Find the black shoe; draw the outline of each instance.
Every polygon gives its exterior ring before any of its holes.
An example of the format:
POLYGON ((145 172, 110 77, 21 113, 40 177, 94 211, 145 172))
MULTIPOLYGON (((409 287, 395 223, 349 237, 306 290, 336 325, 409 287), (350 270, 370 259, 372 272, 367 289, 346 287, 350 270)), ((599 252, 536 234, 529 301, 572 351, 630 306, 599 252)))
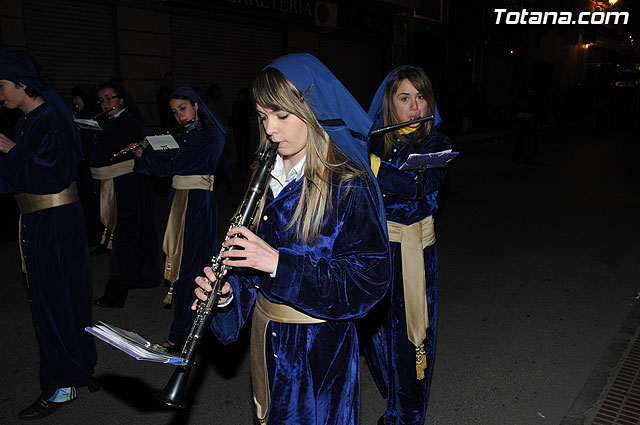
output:
POLYGON ((94 305, 101 307, 112 308, 123 308, 125 304, 119 304, 105 298, 106 297, 102 297, 94 300, 94 305))
POLYGON ((38 399, 29 406, 18 413, 18 418, 22 420, 31 420, 40 419, 48 416, 53 413, 57 410, 71 403, 74 399, 70 400, 66 402, 52 402, 44 399, 38 396, 38 399))

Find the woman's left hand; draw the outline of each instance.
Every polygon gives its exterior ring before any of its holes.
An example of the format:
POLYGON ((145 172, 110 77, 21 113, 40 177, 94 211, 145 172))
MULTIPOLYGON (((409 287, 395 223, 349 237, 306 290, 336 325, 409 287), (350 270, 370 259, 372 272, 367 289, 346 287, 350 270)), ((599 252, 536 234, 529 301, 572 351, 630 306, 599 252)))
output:
POLYGON ((244 226, 231 228, 226 235, 232 236, 240 234, 243 237, 233 237, 223 242, 221 246, 225 247, 236 246, 243 249, 226 250, 222 252, 221 256, 225 265, 233 267, 246 267, 269 273, 275 272, 278 262, 279 254, 277 250, 272 247, 244 226))

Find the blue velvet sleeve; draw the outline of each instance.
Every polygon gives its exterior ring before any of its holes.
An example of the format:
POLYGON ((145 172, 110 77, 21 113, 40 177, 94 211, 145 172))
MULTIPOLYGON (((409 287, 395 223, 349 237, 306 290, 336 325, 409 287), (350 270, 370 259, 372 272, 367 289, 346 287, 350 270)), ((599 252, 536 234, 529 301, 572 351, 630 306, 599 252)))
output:
MULTIPOLYGON (((434 168, 421 171, 401 171, 397 166, 383 161, 380 166, 377 178, 382 193, 390 194, 402 199, 409 200, 417 200, 438 189, 443 183, 446 172, 446 168, 434 168)), ((437 152, 451 148, 451 144, 447 136, 439 133, 435 133, 421 143, 415 153, 426 153, 437 152)), ((402 156, 401 161, 395 162, 404 162, 408 154, 402 156)))
POLYGON ((310 315, 320 318, 334 320, 362 317, 386 292, 390 276, 389 251, 388 241, 381 223, 377 218, 375 191, 370 176, 367 174, 355 182, 355 186, 348 190, 342 185, 333 201, 334 209, 327 219, 321 240, 315 245, 296 245, 284 244, 279 249, 279 258, 276 277, 260 279, 261 290, 267 297, 277 302, 286 302, 310 315))
POLYGON ((37 140, 37 146, 29 148, 18 143, 7 153, 2 170, 3 176, 17 191, 38 194, 56 193, 66 188, 75 178, 76 166, 69 138, 64 132, 56 129, 46 128, 46 124, 38 122, 34 128, 30 129, 30 140, 37 140))
POLYGON ((176 151, 167 153, 160 151, 155 151, 149 147, 144 149, 142 157, 136 160, 137 166, 141 166, 152 174, 161 177, 165 177, 177 174, 182 175, 213 174, 218 165, 224 144, 223 136, 212 128, 201 130, 189 131, 176 151))
POLYGON ((219 309, 214 314, 211 324, 211 328, 214 334, 220 342, 227 344, 236 340, 242 327, 250 317, 256 296, 256 290, 250 285, 243 283, 243 279, 235 275, 231 275, 228 280, 235 298, 228 307, 219 309))

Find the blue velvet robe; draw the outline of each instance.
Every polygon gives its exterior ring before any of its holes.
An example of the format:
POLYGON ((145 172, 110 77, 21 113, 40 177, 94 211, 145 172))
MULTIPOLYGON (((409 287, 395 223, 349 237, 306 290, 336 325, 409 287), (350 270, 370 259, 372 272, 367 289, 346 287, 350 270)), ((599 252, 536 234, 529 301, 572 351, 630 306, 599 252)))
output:
MULTIPOLYGON (((89 385, 92 390, 96 388, 91 378, 96 361, 96 351, 92 337, 83 329, 91 324, 92 314, 92 291, 87 241, 83 214, 80 201, 22 215, 20 234, 26 267, 29 299, 40 355, 40 385, 44 395, 50 396, 56 388, 89 385)), ((37 194, 57 193, 68 187, 76 178, 76 165, 81 153, 77 131, 65 115, 69 112, 56 110, 49 103, 44 103, 17 121, 16 128, 15 146, 7 153, 0 167, 0 176, 18 192, 37 194)))
MULTIPOLYGON (((196 287, 195 278, 202 273, 204 267, 211 264, 211 260, 218 252, 217 226, 218 218, 217 204, 213 191, 198 189, 189 189, 188 200, 185 221, 183 249, 179 278, 174 284, 172 300, 174 315, 168 340, 178 345, 183 345, 186 341, 196 314, 190 307, 195 298, 194 291, 196 287)), ((169 153, 155 151, 150 147, 144 150, 142 157, 136 160, 136 170, 142 169, 158 176, 214 174, 219 163, 224 145, 224 136, 212 127, 200 129, 193 125, 188 129, 183 130, 179 150, 169 153)), ((174 188, 171 188, 171 198, 173 199, 174 188)))
MULTIPOLYGON (((360 323, 363 352, 381 393, 388 401, 385 424, 391 425, 424 423, 434 359, 437 323, 437 260, 435 244, 424 249, 427 305, 429 313, 429 326, 424 343, 428 367, 423 380, 417 380, 415 366, 416 357, 415 346, 408 340, 404 302, 401 243, 390 242, 393 272, 389 294, 364 321, 360 323)), ((388 160, 382 161, 377 178, 383 196, 387 220, 407 225, 418 222, 434 213, 437 209, 436 194, 445 177, 445 168, 435 168, 424 171, 401 171, 397 168, 405 162, 409 154, 435 152, 452 148, 449 138, 433 129, 429 137, 414 147, 405 139, 388 160)), ((411 134, 400 137, 412 138, 411 134)))
POLYGON ((230 310, 217 312, 211 324, 215 334, 224 344, 237 338, 239 330, 251 315, 258 289, 269 301, 287 304, 310 315, 328 321, 320 324, 288 324, 270 321, 266 334, 265 349, 271 392, 271 402, 267 418, 269 424, 359 424, 359 351, 354 319, 364 316, 386 293, 390 274, 388 242, 383 225, 379 221, 375 203, 378 198, 372 177, 366 173, 355 180, 353 188, 347 192, 343 186, 334 190, 333 209, 326 213, 322 230, 316 243, 311 246, 298 242, 295 237, 295 228, 285 230, 299 200, 302 180, 290 182, 275 199, 268 195, 257 234, 280 252, 275 279, 266 274, 232 274, 229 279, 236 297, 230 310))
MULTIPOLYGON (((117 222, 113 237, 113 245, 110 257, 109 279, 128 287, 148 288, 158 286, 161 281, 160 253, 152 202, 152 190, 150 177, 133 172, 113 178, 117 210, 117 222)), ((126 155, 111 162, 112 155, 125 148, 131 143, 138 142, 144 139, 145 131, 141 123, 125 111, 119 117, 108 119, 101 124, 103 131, 97 133, 98 140, 91 158, 91 167, 107 166, 132 159, 126 155)))

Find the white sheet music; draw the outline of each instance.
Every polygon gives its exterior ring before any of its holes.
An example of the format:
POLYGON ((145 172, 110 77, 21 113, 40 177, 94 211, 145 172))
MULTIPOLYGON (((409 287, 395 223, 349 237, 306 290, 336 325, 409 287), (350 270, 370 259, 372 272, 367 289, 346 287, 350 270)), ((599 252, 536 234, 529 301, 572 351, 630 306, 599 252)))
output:
POLYGON ((169 134, 164 134, 166 135, 148 136, 147 135, 146 139, 154 150, 161 150, 178 149, 179 145, 173 136, 169 134))
POLYGON ((74 118, 74 122, 79 128, 97 131, 102 131, 102 129, 96 120, 88 119, 86 119, 74 118))
POLYGON ((98 322, 92 326, 86 327, 84 330, 90 333, 125 353, 139 360, 157 362, 178 365, 184 365, 184 359, 178 355, 169 355, 162 346, 154 344, 135 333, 102 322, 98 322))

